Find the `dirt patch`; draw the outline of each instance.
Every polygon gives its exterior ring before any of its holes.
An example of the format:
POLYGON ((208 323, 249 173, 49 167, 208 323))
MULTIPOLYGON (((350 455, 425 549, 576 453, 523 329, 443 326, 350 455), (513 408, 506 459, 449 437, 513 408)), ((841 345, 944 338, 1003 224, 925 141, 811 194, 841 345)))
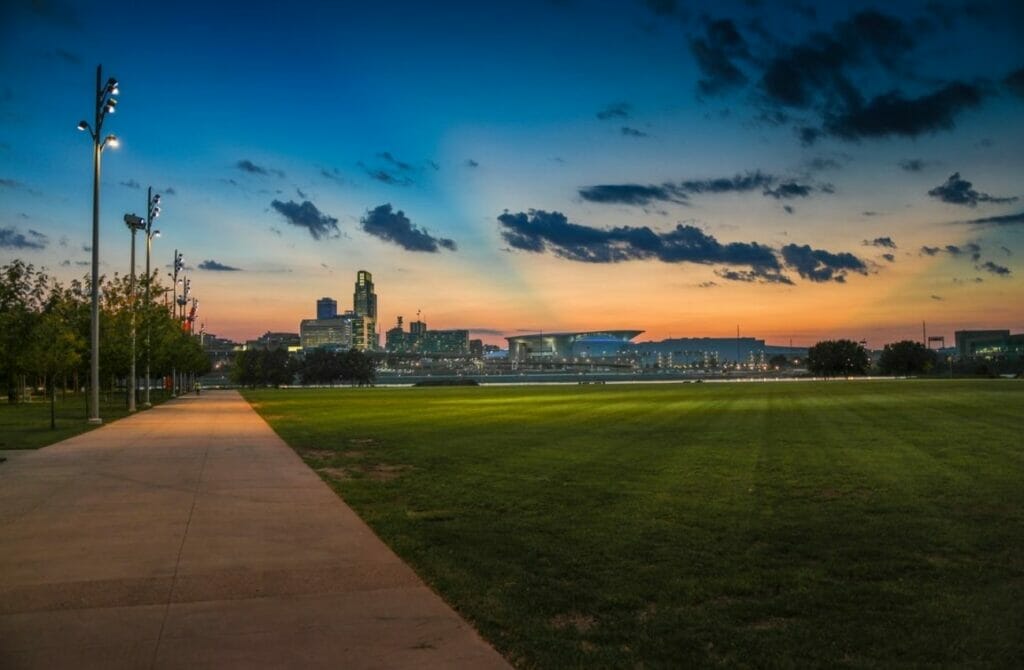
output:
POLYGON ((555 615, 549 622, 549 626, 557 630, 566 630, 571 629, 581 633, 591 630, 597 623, 595 617, 576 612, 555 615))
POLYGON ((352 478, 350 473, 345 468, 335 467, 327 467, 325 468, 320 468, 316 471, 334 480, 348 480, 352 478))
POLYGON ((332 458, 338 455, 338 452, 330 449, 301 449, 299 452, 300 456, 304 458, 324 460, 332 458))
POLYGON ((761 631, 781 630, 787 628, 791 621, 790 619, 778 617, 770 617, 752 623, 750 626, 751 629, 761 631))
POLYGON ((394 480, 406 472, 412 469, 412 466, 406 465, 378 464, 374 464, 360 468, 367 478, 376 481, 386 482, 394 480))
POLYGON ((410 520, 431 521, 446 521, 456 518, 455 512, 450 510, 425 510, 419 511, 409 510, 405 513, 410 520))
POLYGON ((378 446, 378 441, 374 438, 349 438, 348 443, 355 446, 366 447, 371 447, 378 446))
POLYGON ((366 456, 366 452, 360 451, 345 451, 340 453, 343 457, 357 459, 362 458, 366 456))

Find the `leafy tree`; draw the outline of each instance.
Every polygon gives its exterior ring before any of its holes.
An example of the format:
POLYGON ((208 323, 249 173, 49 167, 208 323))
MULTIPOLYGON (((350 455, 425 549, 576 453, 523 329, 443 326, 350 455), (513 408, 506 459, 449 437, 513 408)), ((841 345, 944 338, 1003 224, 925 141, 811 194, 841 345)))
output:
POLYGON ((868 354, 864 347, 858 343, 850 340, 843 339, 818 342, 808 350, 807 367, 812 373, 827 377, 838 376, 865 375, 869 367, 869 359, 868 354))
POLYGON ((907 340, 885 345, 879 360, 879 369, 884 374, 896 374, 900 375, 920 373, 926 373, 935 367, 937 360, 936 354, 919 342, 907 340))
POLYGON ((33 331, 39 320, 50 280, 44 273, 36 271, 33 265, 16 259, 0 269, 0 377, 7 386, 8 402, 17 402, 24 375, 30 372, 30 360, 26 353, 26 345, 32 341, 33 331))
POLYGON ((361 386, 372 384, 376 373, 376 364, 374 359, 371 355, 352 349, 341 356, 341 375, 342 379, 356 385, 361 386))
POLYGON ((768 363, 771 367, 779 369, 789 366, 789 360, 785 355, 781 354, 775 354, 768 359, 768 363))
POLYGON ((318 348, 305 352, 298 369, 299 378, 303 384, 331 384, 342 378, 342 369, 340 357, 337 352, 324 348, 318 348))
POLYGON ((263 385, 278 386, 292 382, 294 375, 294 369, 287 350, 282 349, 274 350, 247 350, 238 352, 235 357, 231 373, 231 378, 234 383, 254 388, 263 385))

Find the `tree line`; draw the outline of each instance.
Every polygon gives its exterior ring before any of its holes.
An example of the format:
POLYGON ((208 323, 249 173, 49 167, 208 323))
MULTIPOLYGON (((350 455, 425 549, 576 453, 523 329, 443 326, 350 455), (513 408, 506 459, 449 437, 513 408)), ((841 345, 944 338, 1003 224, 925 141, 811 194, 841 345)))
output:
POLYGON ((241 351, 235 355, 231 372, 231 380, 237 384, 250 387, 265 386, 279 386, 293 383, 297 379, 302 385, 322 385, 349 384, 361 386, 372 384, 376 373, 376 360, 372 355, 354 349, 347 351, 337 351, 318 347, 295 357, 284 349, 256 349, 241 351))
MULTIPOLYGON (((847 339, 821 341, 809 349, 806 361, 808 370, 813 374, 826 377, 866 375, 870 370, 871 366, 869 354, 862 344, 847 339)), ((885 375, 925 374, 932 371, 938 363, 938 355, 918 341, 904 340, 885 345, 878 360, 878 372, 885 375)))
MULTIPOLYGON (((5 385, 9 402, 17 402, 28 389, 43 387, 51 391, 58 387, 80 389, 88 383, 90 368, 91 281, 89 277, 73 280, 67 285, 17 258, 0 268, 0 382, 5 385)), ((139 278, 133 295, 129 276, 100 277, 100 383, 110 391, 123 384, 127 389, 131 365, 131 322, 133 301, 135 306, 137 374, 143 375, 147 352, 150 358, 150 373, 155 378, 170 375, 172 370, 198 375, 209 371, 209 361, 196 337, 182 330, 181 324, 164 304, 170 290, 162 285, 155 270, 152 276, 139 278), (150 289, 150 300, 144 300, 147 281, 150 289)))

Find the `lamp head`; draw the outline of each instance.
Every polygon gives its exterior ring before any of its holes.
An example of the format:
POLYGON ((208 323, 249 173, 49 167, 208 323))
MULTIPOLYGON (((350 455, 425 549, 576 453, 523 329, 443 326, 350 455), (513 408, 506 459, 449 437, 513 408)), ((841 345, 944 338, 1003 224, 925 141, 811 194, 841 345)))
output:
POLYGON ((83 120, 78 123, 77 128, 81 131, 85 131, 89 129, 90 127, 87 121, 83 120))
POLYGON ((108 145, 113 148, 118 148, 120 143, 118 138, 115 135, 111 134, 106 137, 104 141, 104 145, 108 145))

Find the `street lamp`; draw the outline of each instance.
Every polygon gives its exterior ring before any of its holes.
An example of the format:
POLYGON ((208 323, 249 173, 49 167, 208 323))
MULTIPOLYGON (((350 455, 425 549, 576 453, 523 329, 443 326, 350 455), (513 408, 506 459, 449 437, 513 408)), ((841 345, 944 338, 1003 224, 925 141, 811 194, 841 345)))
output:
MULTIPOLYGON (((152 240, 160 236, 160 231, 152 228, 153 223, 160 214, 160 204, 161 195, 152 195, 152 187, 149 187, 147 197, 146 242, 146 272, 145 301, 148 316, 149 314, 150 298, 151 270, 150 266, 151 260, 152 240)), ((151 378, 150 374, 151 344, 151 320, 147 315, 146 324, 146 360, 145 373, 146 383, 144 393, 144 406, 148 408, 152 406, 150 395, 151 378)))
POLYGON ((99 192, 101 157, 103 149, 107 146, 116 148, 119 144, 117 137, 112 134, 102 138, 102 125, 106 115, 114 112, 118 103, 112 96, 119 94, 118 81, 112 77, 102 85, 102 66, 98 64, 96 74, 96 90, 94 122, 92 126, 85 120, 79 122, 77 129, 88 132, 93 141, 93 211, 91 252, 92 256, 91 279, 92 283, 91 308, 91 396, 89 424, 101 424, 102 420, 99 415, 99 243, 99 192))
POLYGON ((137 389, 136 366, 136 330, 135 326, 136 312, 135 269, 135 240, 137 231, 146 229, 147 221, 134 214, 125 214, 124 221, 131 233, 130 278, 131 309, 130 316, 130 355, 131 359, 130 366, 130 375, 131 383, 128 409, 129 413, 134 413, 136 409, 136 393, 137 389))

